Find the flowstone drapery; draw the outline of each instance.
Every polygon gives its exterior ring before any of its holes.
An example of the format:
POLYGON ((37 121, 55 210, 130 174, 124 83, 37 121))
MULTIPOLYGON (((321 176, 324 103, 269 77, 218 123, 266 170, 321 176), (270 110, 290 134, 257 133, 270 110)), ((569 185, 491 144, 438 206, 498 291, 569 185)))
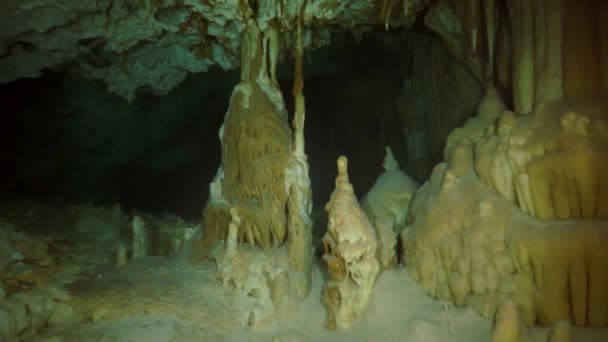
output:
POLYGON ((305 112, 303 91, 301 23, 297 24, 294 91, 295 107, 293 134, 287 122, 287 113, 275 74, 279 50, 279 29, 277 25, 270 25, 262 30, 256 21, 251 19, 242 35, 241 81, 235 88, 230 100, 230 106, 219 134, 222 145, 222 163, 210 187, 210 197, 203 214, 203 237, 201 245, 204 255, 210 252, 218 267, 218 275, 226 286, 232 286, 237 293, 233 304, 243 315, 243 324, 259 327, 279 318, 285 318, 286 308, 308 295, 310 290, 312 254, 311 192, 307 159, 304 150, 304 136, 303 131, 305 112))
POLYGON ((509 299, 516 304, 525 323, 549 325, 561 320, 571 320, 577 325, 608 326, 608 252, 604 247, 608 242, 608 221, 582 220, 542 221, 525 213, 508 200, 481 182, 474 171, 472 146, 461 145, 456 150, 450 163, 436 166, 431 178, 415 195, 410 206, 410 218, 413 222, 401 235, 404 247, 404 260, 413 279, 419 281, 428 294, 436 298, 450 300, 457 306, 470 305, 484 317, 491 318, 499 304, 509 299))
POLYGON ((608 8, 603 1, 585 0, 578 2, 554 0, 540 1, 508 0, 503 2, 470 0, 464 1, 442 0, 432 7, 425 19, 427 25, 442 36, 449 50, 468 66, 470 70, 488 89, 476 115, 449 136, 444 153, 445 162, 436 166, 429 181, 417 192, 410 206, 411 225, 402 233, 405 262, 411 275, 434 297, 451 300, 458 306, 470 305, 483 316, 491 318, 504 300, 511 300, 520 312, 519 318, 527 324, 550 325, 562 320, 570 320, 574 325, 607 326, 608 319, 608 255, 604 246, 608 241, 608 183, 604 175, 608 173, 608 114, 606 65, 606 32, 603 28, 608 8), (512 108, 506 108, 500 95, 512 102, 512 108))

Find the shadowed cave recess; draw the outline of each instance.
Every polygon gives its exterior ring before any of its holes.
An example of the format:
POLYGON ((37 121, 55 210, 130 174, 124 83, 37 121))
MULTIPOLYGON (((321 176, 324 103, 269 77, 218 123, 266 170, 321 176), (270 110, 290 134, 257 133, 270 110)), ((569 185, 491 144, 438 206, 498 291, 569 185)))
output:
POLYGON ((608 4, 603 1, 449 0, 221 0, 11 1, 0 5, 0 99, 3 110, 0 138, 0 334, 1 341, 372 341, 608 341, 608 83, 608 4))

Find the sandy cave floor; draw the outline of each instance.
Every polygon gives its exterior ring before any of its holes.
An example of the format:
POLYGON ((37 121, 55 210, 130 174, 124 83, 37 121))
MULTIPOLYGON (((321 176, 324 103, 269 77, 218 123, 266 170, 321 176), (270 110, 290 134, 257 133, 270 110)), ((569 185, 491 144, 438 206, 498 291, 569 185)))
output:
MULTIPOLYGON (((69 323, 48 327, 34 336, 23 337, 24 341, 48 342, 71 341, 173 341, 270 341, 274 342, 323 341, 410 341, 414 342, 437 341, 490 341, 492 322, 479 317, 471 308, 459 309, 449 306, 447 317, 442 303, 427 296, 419 285, 410 279, 404 267, 382 272, 376 284, 370 306, 366 313, 352 329, 347 331, 329 331, 324 326, 326 312, 320 300, 324 267, 317 258, 313 274, 313 287, 310 296, 294 310, 292 315, 261 331, 241 327, 237 322, 237 314, 229 303, 232 289, 223 287, 215 278, 215 265, 210 260, 194 264, 185 256, 152 256, 131 260, 124 266, 115 265, 116 247, 123 239, 120 226, 108 223, 108 210, 90 207, 68 209, 62 214, 54 209, 28 206, 24 209, 11 209, 3 215, 31 237, 46 241, 54 266, 48 271, 55 274, 50 282, 60 282, 69 294, 69 303, 78 311, 79 323, 69 323)), ((573 341, 608 341, 608 329, 575 329, 573 341)), ((530 331, 531 341, 545 341, 548 328, 535 328, 530 331)))
MULTIPOLYGON (((317 269, 312 294, 288 321, 278 323, 264 331, 257 331, 238 327, 233 312, 223 299, 228 293, 214 280, 214 266, 210 263, 195 265, 176 257, 149 257, 133 261, 122 267, 108 265, 101 267, 87 278, 76 281, 67 287, 75 303, 92 321, 84 324, 50 330, 32 340, 39 341, 265 341, 490 341, 492 323, 483 319, 468 308, 464 309, 449 308, 447 314, 454 333, 450 334, 445 311, 441 303, 426 296, 417 283, 410 279, 404 269, 395 269, 383 272, 378 280, 370 308, 358 325, 351 330, 339 332, 325 330, 323 326, 325 311, 320 301, 322 278, 317 269)), ((574 341, 606 341, 608 336, 605 329, 575 329, 574 341)), ((544 341, 548 331, 544 328, 535 328, 531 333, 534 341, 544 341)))

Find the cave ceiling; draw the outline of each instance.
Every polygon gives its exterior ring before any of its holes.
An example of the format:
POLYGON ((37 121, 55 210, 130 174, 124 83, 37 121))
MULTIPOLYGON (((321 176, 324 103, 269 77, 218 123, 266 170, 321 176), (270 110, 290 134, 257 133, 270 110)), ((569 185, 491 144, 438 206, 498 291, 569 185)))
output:
MULTIPOLYGON (((255 20, 262 30, 273 25, 280 27, 282 45, 281 58, 289 57, 294 38, 294 28, 304 0, 10 0, 0 2, 0 83, 7 83, 22 78, 39 77, 43 70, 69 70, 86 78, 102 81, 109 91, 132 101, 139 90, 162 95, 185 79, 189 73, 202 73, 215 66, 228 70, 239 68, 240 35, 249 20, 255 20)), ((355 35, 373 29, 388 29, 401 26, 410 26, 428 4, 429 0, 307 0, 303 16, 304 28, 304 48, 309 51, 329 44, 332 31, 341 29, 352 30, 355 35)))

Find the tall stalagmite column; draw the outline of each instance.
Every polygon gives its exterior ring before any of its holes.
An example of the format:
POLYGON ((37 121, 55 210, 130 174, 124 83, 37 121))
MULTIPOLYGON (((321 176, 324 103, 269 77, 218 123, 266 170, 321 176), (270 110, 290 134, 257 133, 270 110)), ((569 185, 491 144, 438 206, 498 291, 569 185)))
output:
POLYGON ((222 164, 217 176, 211 186, 211 196, 204 214, 204 237, 206 246, 210 246, 213 241, 224 239, 230 216, 229 211, 230 206, 238 208, 242 221, 238 239, 263 249, 283 245, 287 238, 285 208, 289 194, 285 187, 285 171, 292 154, 291 133, 286 120, 287 114, 279 87, 274 79, 268 61, 276 60, 276 34, 261 32, 254 20, 250 20, 242 35, 242 61, 241 80, 231 95, 230 106, 220 133, 222 144, 222 164))
POLYGON ((241 38, 241 80, 232 93, 230 105, 220 132, 220 139, 222 143, 222 164, 210 188, 210 197, 203 214, 203 254, 207 254, 215 241, 226 240, 230 219, 230 209, 238 210, 240 220, 238 241, 276 254, 286 250, 288 268, 290 288, 298 298, 306 297, 310 290, 310 271, 312 260, 312 222, 310 215, 312 207, 307 158, 304 149, 304 98, 303 94, 301 25, 298 21, 296 52, 296 77, 294 86, 295 108, 293 135, 287 122, 287 112, 275 73, 279 50, 279 25, 270 25, 263 32, 256 21, 250 18, 241 38))
POLYGON ((288 241, 287 246, 290 266, 304 277, 298 282, 297 292, 301 295, 306 295, 310 290, 310 270, 313 256, 312 243, 312 229, 313 223, 310 217, 312 206, 312 197, 307 158, 304 147, 305 100, 303 94, 303 57, 301 21, 303 17, 303 12, 307 2, 304 1, 301 14, 298 19, 296 36, 295 55, 295 66, 293 92, 295 103, 295 110, 293 122, 294 135, 293 153, 287 169, 287 182, 286 186, 289 192, 287 221, 288 233, 288 241))

